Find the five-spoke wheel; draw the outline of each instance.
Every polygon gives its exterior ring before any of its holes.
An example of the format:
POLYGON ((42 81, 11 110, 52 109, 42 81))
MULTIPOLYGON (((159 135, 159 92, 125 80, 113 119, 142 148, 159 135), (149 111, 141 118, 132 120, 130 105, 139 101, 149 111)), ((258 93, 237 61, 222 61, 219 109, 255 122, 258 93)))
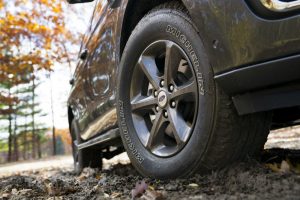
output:
POLYGON ((150 44, 140 56, 134 70, 132 78, 130 96, 131 102, 132 116, 135 128, 140 140, 145 147, 155 155, 163 157, 170 156, 180 151, 187 142, 192 132, 197 112, 198 103, 197 84, 194 71, 186 54, 178 45, 171 41, 163 40, 150 44))

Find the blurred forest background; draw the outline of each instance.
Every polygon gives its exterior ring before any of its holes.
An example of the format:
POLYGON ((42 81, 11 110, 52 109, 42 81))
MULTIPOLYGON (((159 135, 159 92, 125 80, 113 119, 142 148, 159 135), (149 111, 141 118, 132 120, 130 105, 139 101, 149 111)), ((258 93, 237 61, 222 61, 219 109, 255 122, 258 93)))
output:
MULTIPOLYGON (((57 129, 55 121, 60 121, 55 114, 57 107, 54 102, 58 99, 64 99, 59 102, 62 108, 66 108, 67 92, 57 95, 56 91, 58 85, 69 88, 68 84, 64 84, 70 79, 70 77, 75 65, 80 45, 81 36, 86 29, 87 20, 91 14, 92 5, 81 5, 84 9, 78 6, 72 6, 63 0, 0 0, 0 163, 39 158, 46 157, 52 155, 71 153, 71 140, 69 136, 68 124, 66 122, 57 129), (61 80, 52 80, 52 76, 57 76, 58 72, 65 82, 57 83, 61 80), (56 71, 60 67, 66 68, 64 70, 56 71), (57 96, 62 94, 63 98, 57 96), (46 106, 51 109, 45 109, 46 106), (43 84, 47 82, 51 84, 43 84)), ((67 113, 65 109, 65 117, 67 113)))

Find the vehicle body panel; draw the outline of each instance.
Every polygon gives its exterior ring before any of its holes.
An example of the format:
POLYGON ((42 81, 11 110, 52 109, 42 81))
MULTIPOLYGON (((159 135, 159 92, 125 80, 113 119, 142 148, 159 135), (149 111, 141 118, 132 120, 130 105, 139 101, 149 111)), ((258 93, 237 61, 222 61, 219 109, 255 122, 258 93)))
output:
MULTIPOLYGON (((277 19, 269 20, 255 14, 246 2, 241 0, 219 1, 221 0, 182 0, 187 8, 192 19, 204 43, 210 62, 215 74, 218 75, 236 69, 246 67, 250 65, 300 53, 300 15, 295 15, 277 19)), ((81 133, 81 137, 86 140, 104 132, 117 126, 116 109, 116 82, 118 69, 122 51, 121 47, 122 29, 124 18, 126 12, 134 12, 126 10, 128 3, 135 0, 123 0, 118 7, 111 7, 110 3, 106 0, 98 0, 92 20, 90 29, 84 37, 81 50, 88 49, 88 58, 84 61, 79 61, 75 74, 75 82, 71 92, 68 104, 70 106, 79 125, 81 133)))
POLYGON ((115 91, 117 74, 120 57, 119 52, 120 37, 122 24, 122 19, 120 16, 124 15, 127 1, 124 1, 119 7, 111 8, 107 0, 97 0, 94 13, 91 19, 91 25, 90 29, 85 35, 81 47, 81 52, 86 49, 88 51, 88 55, 85 61, 80 61, 77 68, 84 72, 85 76, 85 80, 81 80, 79 74, 75 73, 74 77, 75 83, 69 99, 69 103, 74 113, 80 113, 74 115, 81 133, 82 139, 86 140, 93 137, 98 133, 102 133, 117 126, 117 120, 115 100, 116 96, 115 91), (83 91, 77 91, 82 89, 85 93, 81 95, 82 104, 76 104, 78 97, 77 93, 83 91), (83 82, 81 88, 77 87, 78 82, 83 82))
POLYGON ((224 1, 216 0, 205 1, 203 0, 183 0, 189 11, 196 25, 203 40, 212 66, 215 74, 231 70, 231 69, 274 59, 295 54, 300 53, 300 15, 273 20, 268 20, 254 14, 245 1, 237 0, 224 1))

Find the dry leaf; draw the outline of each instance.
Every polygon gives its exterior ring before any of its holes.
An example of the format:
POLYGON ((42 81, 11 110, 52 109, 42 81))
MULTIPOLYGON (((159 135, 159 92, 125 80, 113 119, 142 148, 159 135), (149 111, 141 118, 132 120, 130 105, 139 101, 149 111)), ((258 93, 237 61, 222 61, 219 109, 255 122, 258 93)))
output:
POLYGON ((132 199, 136 199, 134 198, 139 197, 143 194, 144 194, 148 187, 148 186, 145 182, 144 180, 140 182, 137 182, 135 188, 131 191, 132 197, 132 199))
POLYGON ((113 198, 117 198, 121 196, 121 193, 117 193, 116 192, 112 193, 110 197, 113 198))
POLYGON ((291 163, 288 161, 283 160, 281 163, 281 164, 276 163, 270 164, 266 164, 265 166, 269 168, 273 171, 276 172, 280 172, 285 173, 290 172, 293 167, 291 163))
POLYGON ((146 191, 141 197, 141 199, 150 200, 161 200, 165 199, 164 195, 160 192, 152 190, 146 190, 146 191))
POLYGON ((290 166, 288 162, 284 160, 281 162, 280 169, 279 171, 285 173, 290 172, 291 167, 290 166))

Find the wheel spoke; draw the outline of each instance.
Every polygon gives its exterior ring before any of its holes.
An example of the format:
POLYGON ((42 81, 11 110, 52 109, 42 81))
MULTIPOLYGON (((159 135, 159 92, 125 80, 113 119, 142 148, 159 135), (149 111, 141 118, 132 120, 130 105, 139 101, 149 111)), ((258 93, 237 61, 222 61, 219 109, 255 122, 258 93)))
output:
POLYGON ((192 94, 196 95, 197 93, 197 86, 195 81, 194 80, 190 80, 192 81, 189 81, 182 85, 176 88, 174 92, 172 93, 171 98, 174 99, 178 98, 182 98, 186 95, 192 94))
POLYGON ((136 98, 131 101, 131 107, 133 112, 139 111, 142 110, 149 110, 154 109, 152 108, 156 105, 157 101, 154 97, 150 96, 146 97, 147 96, 140 96, 136 98))
POLYGON ((159 78, 158 76, 159 72, 155 62, 155 59, 153 57, 147 56, 141 56, 138 62, 139 67, 140 67, 148 79, 149 81, 155 89, 158 89, 159 87, 159 78))
POLYGON ((191 128, 188 125, 183 118, 179 115, 177 111, 173 109, 169 109, 168 111, 169 115, 169 122, 173 132, 177 145, 180 145, 185 142, 189 138, 187 137, 189 133, 191 128))
POLYGON ((182 57, 178 49, 175 44, 170 42, 166 42, 166 57, 165 55, 164 77, 165 80, 167 85, 171 84, 174 79, 176 76, 180 62, 182 58, 182 57))
POLYGON ((161 110, 160 112, 157 113, 151 129, 150 134, 148 138, 148 140, 146 144, 146 146, 148 149, 152 149, 152 148, 157 141, 154 141, 160 138, 159 137, 158 133, 159 133, 161 128, 164 121, 163 115, 161 110))

